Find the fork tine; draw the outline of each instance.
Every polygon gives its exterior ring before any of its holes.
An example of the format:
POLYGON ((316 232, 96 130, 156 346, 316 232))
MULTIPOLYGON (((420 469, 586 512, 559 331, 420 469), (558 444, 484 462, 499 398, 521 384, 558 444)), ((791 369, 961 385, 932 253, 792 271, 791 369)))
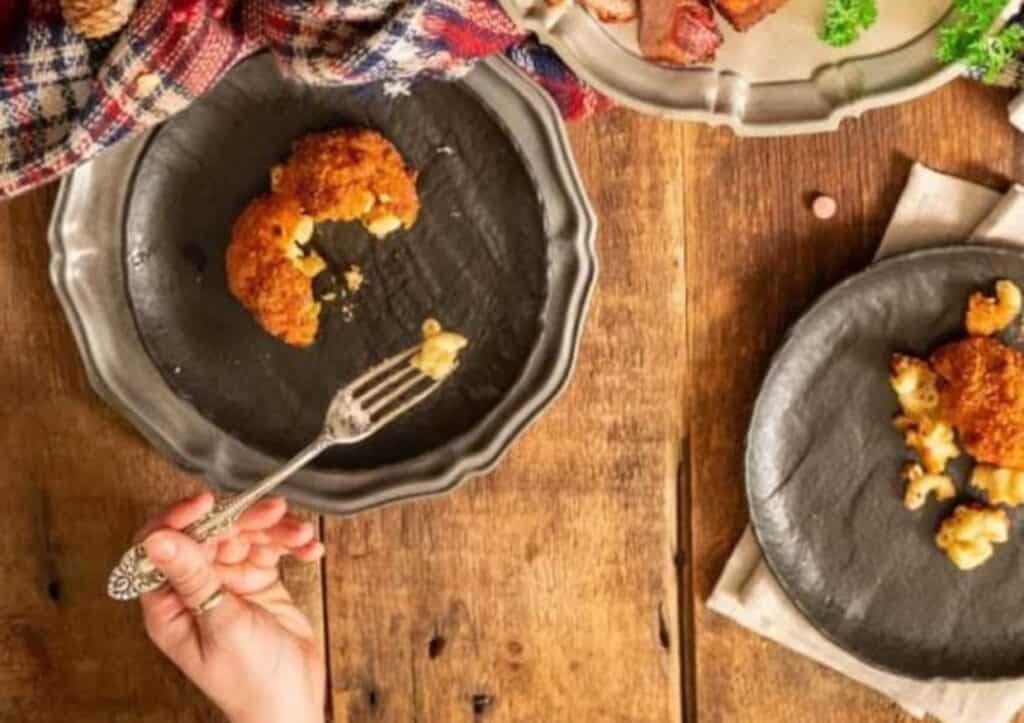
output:
POLYGON ((381 362, 347 385, 346 389, 352 396, 356 396, 355 391, 361 387, 383 373, 393 368, 402 362, 409 359, 419 350, 421 345, 417 345, 381 362))
MULTIPOLYGON (((367 411, 372 415, 382 411, 389 404, 422 381, 430 378, 418 370, 413 370, 417 373, 412 377, 401 384, 396 388, 366 407, 367 411)), ((364 407, 369 401, 364 402, 364 407)))
POLYGON ((423 374, 418 369, 410 364, 393 371, 378 382, 374 379, 374 386, 364 391, 360 392, 358 399, 359 403, 365 407, 367 407, 383 394, 396 385, 403 382, 411 375, 412 379, 423 374))
POLYGON ((439 380, 434 382, 422 392, 419 393, 397 408, 380 419, 373 422, 372 429, 375 432, 395 418, 418 404, 441 386, 443 380, 439 380))

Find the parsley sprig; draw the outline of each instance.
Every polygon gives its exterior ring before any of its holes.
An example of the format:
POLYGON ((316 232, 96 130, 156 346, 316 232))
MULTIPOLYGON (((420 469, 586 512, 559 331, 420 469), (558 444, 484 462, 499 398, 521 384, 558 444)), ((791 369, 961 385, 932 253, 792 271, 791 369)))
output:
MULTIPOLYGON (((940 45, 937 52, 938 60, 948 63, 962 61, 987 83, 995 82, 1008 63, 1024 50, 1024 26, 1012 24, 995 33, 989 31, 1007 4, 1007 0, 954 0, 951 17, 940 31, 940 45)), ((877 0, 827 0, 825 22, 819 37, 826 43, 835 47, 844 47, 853 43, 876 22, 878 15, 877 0)))
POLYGON ((843 47, 854 43, 860 36, 862 32, 868 29, 876 22, 878 15, 878 9, 876 0, 828 0, 825 21, 820 37, 826 44, 836 47, 843 47))
POLYGON ((1019 25, 1009 25, 997 33, 991 34, 989 30, 1007 4, 1006 0, 955 0, 953 17, 940 32, 941 38, 937 56, 943 62, 963 61, 987 83, 995 82, 1007 64, 1024 49, 1024 29, 1019 25))

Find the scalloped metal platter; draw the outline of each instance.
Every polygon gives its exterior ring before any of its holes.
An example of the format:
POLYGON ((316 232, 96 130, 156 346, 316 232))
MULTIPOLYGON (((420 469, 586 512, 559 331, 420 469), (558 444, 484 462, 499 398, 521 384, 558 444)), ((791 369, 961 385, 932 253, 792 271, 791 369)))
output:
MULTIPOLYGON (((855 45, 841 49, 830 48, 819 40, 826 0, 794 0, 743 34, 733 30, 723 18, 719 18, 725 39, 714 64, 708 67, 676 68, 648 61, 640 55, 637 38, 638 23, 609 24, 600 22, 583 7, 569 0, 550 5, 547 0, 500 0, 503 7, 522 28, 536 33, 542 42, 552 47, 578 75, 614 100, 644 113, 729 127, 744 136, 775 136, 836 130, 843 119, 860 116, 865 111, 904 102, 932 91, 964 72, 960 64, 943 65, 935 59, 939 30, 951 7, 950 0, 881 3, 879 21, 855 45)), ((1000 20, 1008 20, 1021 6, 1020 0, 1012 1, 1000 20)))
POLYGON ((559 115, 548 97, 506 59, 483 61, 458 84, 426 81, 413 85, 409 94, 389 97, 382 87, 355 89, 309 87, 281 78, 268 54, 245 61, 192 107, 143 136, 122 143, 64 179, 50 229, 52 280, 73 329, 93 387, 171 460, 222 488, 237 489, 266 474, 316 433, 331 391, 374 362, 415 342, 422 318, 433 314, 472 341, 458 373, 430 401, 366 442, 326 455, 290 480, 283 492, 298 502, 326 512, 349 513, 400 500, 446 492, 466 478, 493 469, 509 446, 562 390, 571 374, 596 271, 595 218, 578 177, 559 115), (264 334, 226 290, 222 261, 232 221, 251 197, 267 190, 269 166, 286 155, 291 141, 308 130, 357 124, 381 129, 417 169, 424 208, 416 227, 377 243, 351 224, 320 224, 313 241, 336 270, 358 262, 368 278, 350 322, 339 309, 325 311, 316 345, 296 350, 264 334))

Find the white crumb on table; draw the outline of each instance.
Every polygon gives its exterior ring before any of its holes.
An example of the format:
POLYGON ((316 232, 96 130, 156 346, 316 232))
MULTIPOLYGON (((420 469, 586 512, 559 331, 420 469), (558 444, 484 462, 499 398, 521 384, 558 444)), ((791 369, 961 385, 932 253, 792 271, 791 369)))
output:
POLYGON ((838 206, 837 202, 833 197, 823 194, 816 196, 812 203, 812 210, 815 216, 822 220, 827 220, 833 218, 836 214, 838 210, 838 206))

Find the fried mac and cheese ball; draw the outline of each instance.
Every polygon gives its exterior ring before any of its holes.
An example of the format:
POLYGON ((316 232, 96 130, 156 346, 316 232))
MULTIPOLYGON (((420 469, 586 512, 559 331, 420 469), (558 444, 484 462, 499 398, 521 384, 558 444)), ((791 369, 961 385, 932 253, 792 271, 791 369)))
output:
POLYGON ((991 337, 971 337, 942 346, 932 356, 933 367, 939 378, 938 386, 942 416, 954 426, 965 450, 979 462, 1014 469, 1024 469, 1024 355, 991 337))
POLYGON ((1024 471, 978 464, 973 470, 971 480, 971 485, 984 491, 989 502, 993 504, 1003 504, 1014 507, 1024 504, 1024 471))
POLYGON ((296 197, 305 211, 317 221, 361 221, 372 235, 382 238, 401 227, 410 228, 416 222, 420 206, 416 188, 416 173, 408 169, 396 148, 379 133, 366 129, 342 129, 326 132, 309 134, 297 141, 287 162, 274 168, 271 175, 273 192, 296 197))
POLYGON ((318 329, 320 306, 314 299, 311 279, 324 268, 324 261, 315 251, 305 252, 301 246, 309 241, 313 231, 313 219, 303 214, 299 202, 292 198, 274 194, 262 196, 252 201, 235 222, 226 255, 226 269, 229 289, 266 331, 292 345, 303 347, 312 344, 318 329))
POLYGON ((968 334, 975 336, 990 336, 1007 328, 1020 313, 1022 306, 1022 297, 1020 289, 1011 281, 1001 280, 995 284, 995 298, 988 297, 979 292, 972 294, 969 299, 965 322, 968 334))
POLYGON ((960 570, 971 570, 986 562, 994 553, 993 543, 1003 543, 1008 540, 1009 520, 1005 510, 988 507, 961 505, 956 507, 952 515, 943 521, 935 538, 937 544, 960 570))

